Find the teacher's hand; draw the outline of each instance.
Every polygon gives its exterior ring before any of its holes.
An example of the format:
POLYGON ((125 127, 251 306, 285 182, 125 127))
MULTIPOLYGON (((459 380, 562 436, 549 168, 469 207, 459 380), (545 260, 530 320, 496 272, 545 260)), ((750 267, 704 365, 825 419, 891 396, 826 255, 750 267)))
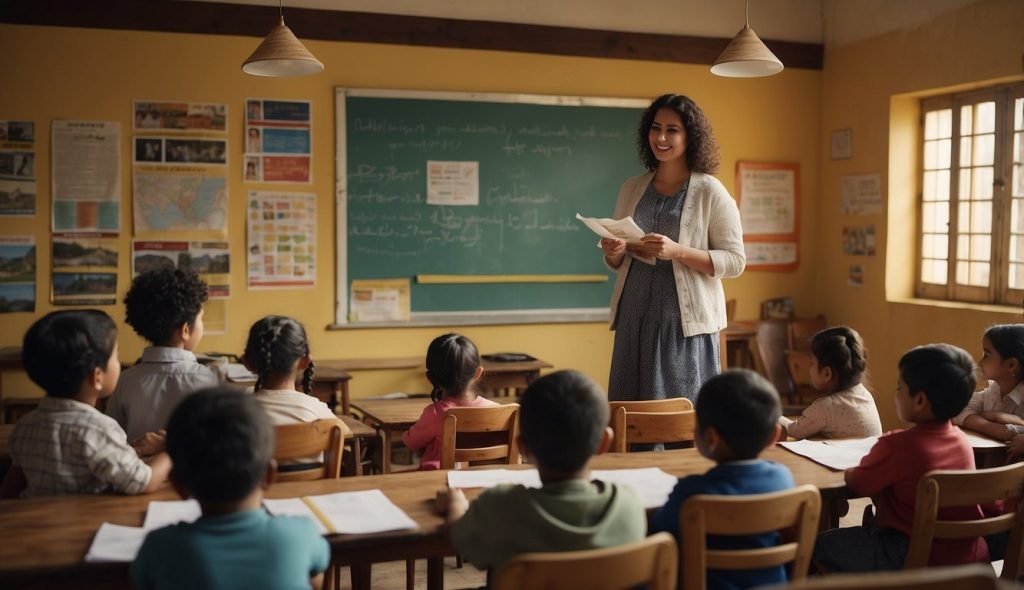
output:
POLYGON ((630 250, 638 253, 643 256, 653 256, 659 259, 666 260, 673 260, 681 257, 683 253, 683 247, 679 244, 666 236, 659 234, 652 233, 645 235, 642 239, 642 245, 636 246, 630 246, 630 250))
POLYGON ((625 247, 625 241, 617 239, 601 238, 600 245, 606 257, 613 259, 623 254, 625 247))

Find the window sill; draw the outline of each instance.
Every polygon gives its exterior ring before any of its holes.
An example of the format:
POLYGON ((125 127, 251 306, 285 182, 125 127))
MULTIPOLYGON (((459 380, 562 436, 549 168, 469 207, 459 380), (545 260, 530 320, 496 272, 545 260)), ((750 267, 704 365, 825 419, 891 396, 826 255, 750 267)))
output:
POLYGON ((992 313, 1005 314, 1014 316, 1014 320, 1019 320, 1023 308, 1010 305, 983 303, 977 303, 919 298, 913 298, 891 298, 887 301, 892 304, 898 304, 918 306, 992 313))

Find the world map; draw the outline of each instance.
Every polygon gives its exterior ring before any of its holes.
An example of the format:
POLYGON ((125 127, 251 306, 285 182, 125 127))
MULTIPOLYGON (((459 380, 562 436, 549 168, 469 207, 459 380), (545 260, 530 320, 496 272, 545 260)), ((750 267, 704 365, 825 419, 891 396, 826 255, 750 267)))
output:
POLYGON ((136 233, 188 230, 209 230, 222 231, 226 229, 228 205, 228 194, 225 177, 153 175, 136 175, 134 185, 134 221, 136 233))

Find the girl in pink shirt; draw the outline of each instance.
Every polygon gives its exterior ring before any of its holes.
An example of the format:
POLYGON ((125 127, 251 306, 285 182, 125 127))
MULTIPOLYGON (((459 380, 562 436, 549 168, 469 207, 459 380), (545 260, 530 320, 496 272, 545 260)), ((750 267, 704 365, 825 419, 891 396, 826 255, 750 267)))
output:
POLYGON ((421 470, 440 469, 440 461, 442 424, 448 409, 454 407, 472 407, 495 406, 499 404, 479 396, 474 390, 474 385, 482 375, 480 356, 475 345, 467 337, 453 333, 449 333, 434 339, 428 347, 426 359, 427 377, 433 387, 431 395, 433 403, 425 408, 420 418, 402 437, 403 443, 412 450, 423 450, 420 466, 421 470))

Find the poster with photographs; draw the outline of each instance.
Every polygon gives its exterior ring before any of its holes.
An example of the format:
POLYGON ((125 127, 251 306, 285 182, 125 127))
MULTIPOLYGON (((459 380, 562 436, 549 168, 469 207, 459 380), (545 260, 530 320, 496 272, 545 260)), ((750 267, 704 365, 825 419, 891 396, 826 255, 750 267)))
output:
POLYGON ((843 254, 847 255, 874 256, 876 252, 876 233, 874 224, 859 226, 843 226, 843 254))
POLYGON ((96 232, 115 233, 120 232, 121 176, 121 153, 120 149, 121 125, 119 121, 95 121, 57 120, 52 123, 52 181, 51 185, 52 211, 52 231, 57 232, 92 233, 96 232))
POLYGON ((0 236, 0 313, 25 312, 34 312, 36 293, 36 249, 34 236, 0 236))
POLYGON ((66 233, 52 235, 52 302, 56 305, 111 305, 116 303, 117 270, 118 262, 118 234, 88 234, 66 233))
POLYGON ((132 245, 132 271, 133 277, 143 273, 165 268, 194 270, 207 284, 209 299, 204 305, 204 325, 207 333, 225 333, 227 329, 227 301, 230 296, 230 255, 228 242, 176 241, 143 241, 135 240, 132 245))
POLYGON ((243 160, 243 177, 246 182, 287 183, 312 183, 311 166, 312 151, 311 132, 311 101, 279 100, 250 98, 246 100, 245 153, 243 160))
POLYGON ((311 288, 315 286, 316 270, 315 259, 316 231, 316 195, 312 193, 284 193, 251 191, 249 195, 247 209, 248 286, 252 289, 269 288, 311 288))
POLYGON ((26 121, 0 120, 0 216, 11 217, 30 217, 35 215, 36 203, 37 181, 34 122, 26 121))
POLYGON ((135 131, 157 131, 208 132, 225 133, 227 129, 228 104, 219 103, 200 103, 176 101, 134 100, 133 105, 135 131))
POLYGON ((150 239, 181 238, 181 232, 187 232, 192 239, 224 239, 227 233, 228 203, 228 185, 227 104, 176 101, 134 100, 135 130, 132 145, 133 175, 133 213, 134 235, 150 239))

